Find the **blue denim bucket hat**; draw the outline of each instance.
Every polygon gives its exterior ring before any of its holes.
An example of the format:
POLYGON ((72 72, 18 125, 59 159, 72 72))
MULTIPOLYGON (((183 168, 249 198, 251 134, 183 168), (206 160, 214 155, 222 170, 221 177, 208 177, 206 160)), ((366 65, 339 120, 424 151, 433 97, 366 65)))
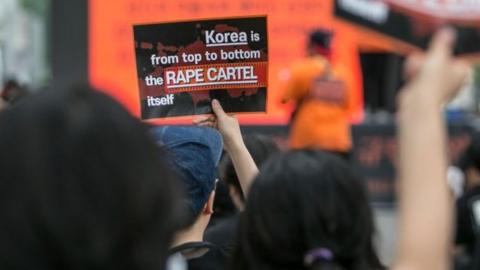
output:
POLYGON ((185 201, 187 206, 194 216, 198 216, 215 187, 216 177, 216 170, 222 154, 223 148, 223 143, 221 134, 217 130, 208 127, 186 126, 157 126, 152 128, 151 132, 158 145, 164 148, 170 156, 169 159, 182 181, 185 191, 186 196, 185 201))

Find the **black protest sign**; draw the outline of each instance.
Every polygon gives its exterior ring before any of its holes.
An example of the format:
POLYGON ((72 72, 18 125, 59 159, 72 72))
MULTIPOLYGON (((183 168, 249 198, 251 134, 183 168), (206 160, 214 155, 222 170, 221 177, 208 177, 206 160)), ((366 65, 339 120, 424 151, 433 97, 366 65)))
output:
POLYGON ((161 118, 205 114, 211 113, 210 103, 212 99, 218 99, 227 112, 266 112, 268 77, 268 57, 267 20, 265 16, 256 17, 216 19, 137 25, 133 27, 134 32, 135 50, 142 119, 161 118))

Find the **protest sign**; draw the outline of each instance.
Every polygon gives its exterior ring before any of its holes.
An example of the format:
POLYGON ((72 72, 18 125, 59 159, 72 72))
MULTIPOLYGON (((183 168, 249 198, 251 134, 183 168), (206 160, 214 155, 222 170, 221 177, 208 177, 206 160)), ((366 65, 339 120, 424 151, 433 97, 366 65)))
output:
POLYGON ((266 16, 255 17, 201 20, 140 25, 133 25, 138 84, 139 88, 142 119, 160 118, 204 114, 211 113, 210 100, 218 99, 227 112, 265 112, 266 108, 268 77, 268 56, 267 23, 266 16))
POLYGON ((335 0, 335 15, 339 18, 364 29, 372 30, 384 37, 388 37, 398 51, 406 53, 416 48, 425 48, 433 34, 437 29, 445 25, 450 25, 456 29, 458 36, 454 54, 467 56, 480 53, 480 0, 357 0, 335 0))

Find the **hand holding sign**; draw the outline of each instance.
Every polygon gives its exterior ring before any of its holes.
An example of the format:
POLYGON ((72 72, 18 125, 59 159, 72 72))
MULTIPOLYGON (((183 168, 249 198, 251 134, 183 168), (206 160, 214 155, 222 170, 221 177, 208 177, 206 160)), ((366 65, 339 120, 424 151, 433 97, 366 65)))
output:
POLYGON ((222 135, 224 140, 224 146, 228 153, 235 148, 238 148, 239 144, 243 141, 241 133, 240 126, 238 120, 235 116, 231 116, 226 113, 223 109, 218 100, 214 99, 211 104, 214 115, 207 117, 202 117, 194 120, 194 124, 201 126, 206 126, 218 129, 222 135))
POLYGON ((214 115, 209 117, 204 117, 194 120, 194 123, 200 126, 204 126, 208 127, 217 128, 222 135, 224 142, 224 148, 231 158, 241 186, 244 194, 247 195, 249 189, 254 178, 258 173, 258 169, 253 159, 245 145, 242 136, 239 123, 235 116, 229 116, 223 109, 218 100, 213 100, 211 105, 214 113, 214 115))

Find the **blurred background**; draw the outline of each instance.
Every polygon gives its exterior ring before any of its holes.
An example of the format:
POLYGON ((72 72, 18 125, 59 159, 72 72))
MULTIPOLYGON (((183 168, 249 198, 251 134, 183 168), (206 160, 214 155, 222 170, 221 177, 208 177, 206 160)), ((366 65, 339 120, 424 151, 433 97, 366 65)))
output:
POLYGON ((0 3, 0 81, 3 85, 7 80, 12 79, 17 81, 21 84, 29 85, 33 89, 39 87, 48 83, 51 78, 50 62, 48 56, 48 48, 49 42, 48 29, 50 1, 46 0, 2 0, 0 3))
MULTIPOLYGON (((117 99, 135 115, 139 115, 138 93, 133 44, 132 25, 139 23, 184 20, 225 16, 267 15, 269 35, 269 96, 267 113, 241 116, 244 132, 264 133, 275 138, 280 145, 286 148, 292 105, 281 105, 279 91, 281 74, 292 62, 305 56, 305 50, 308 33, 317 28, 330 29, 336 34, 333 59, 347 65, 351 71, 350 79, 355 86, 355 111, 352 115, 354 148, 351 162, 362 175, 368 187, 372 204, 376 210, 382 256, 385 262, 390 262, 395 234, 395 200, 394 193, 396 154, 395 125, 395 96, 403 83, 402 74, 403 57, 388 43, 374 38, 366 32, 352 28, 333 17, 331 0, 182 0, 174 1, 152 0, 0 0, 0 83, 5 91, 11 85, 31 92, 51 84, 60 86, 81 81, 88 81, 117 99)), ((449 148, 451 161, 455 162, 470 142, 471 135, 480 125, 478 115, 480 111, 480 67, 475 73, 455 100, 447 107, 445 114, 449 122, 450 137, 449 148)), ((173 119, 168 122, 182 124, 190 119, 173 119)))

